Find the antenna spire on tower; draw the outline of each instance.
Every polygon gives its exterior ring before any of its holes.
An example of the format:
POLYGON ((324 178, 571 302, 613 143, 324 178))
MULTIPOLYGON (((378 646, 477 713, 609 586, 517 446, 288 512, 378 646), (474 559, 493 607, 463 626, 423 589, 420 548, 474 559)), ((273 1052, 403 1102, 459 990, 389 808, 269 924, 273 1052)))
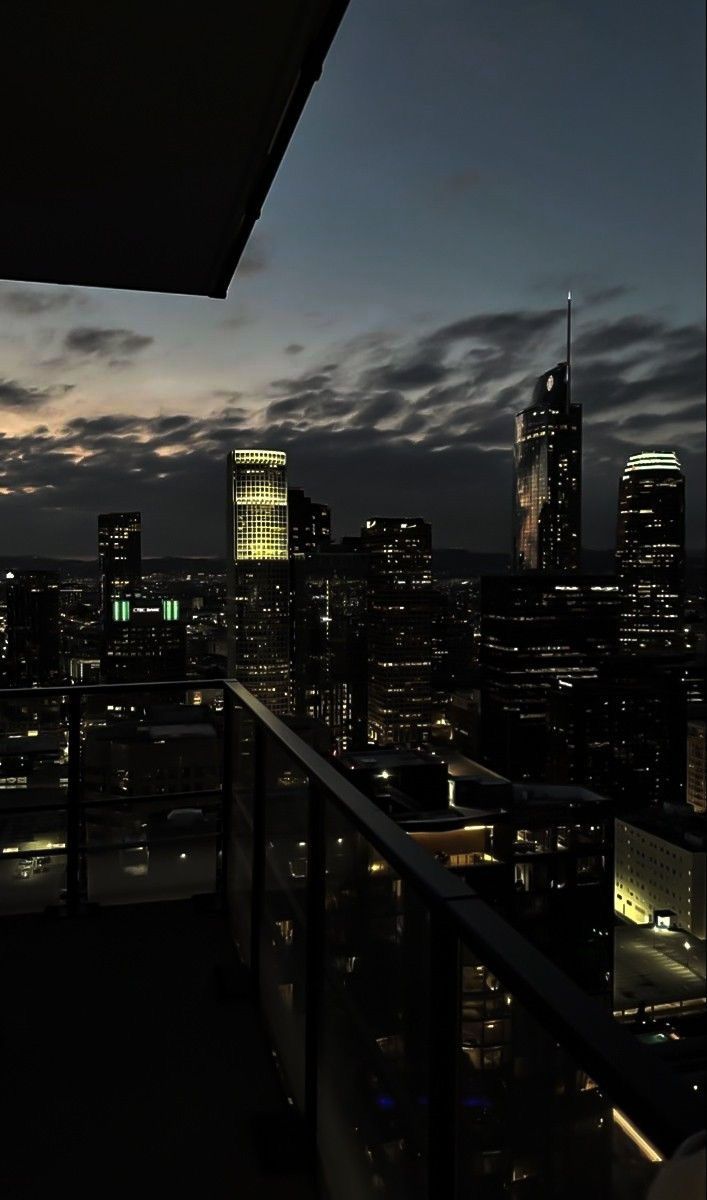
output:
POLYGON ((567 298, 567 336, 566 359, 566 406, 568 411, 571 403, 571 291, 568 291, 567 298))

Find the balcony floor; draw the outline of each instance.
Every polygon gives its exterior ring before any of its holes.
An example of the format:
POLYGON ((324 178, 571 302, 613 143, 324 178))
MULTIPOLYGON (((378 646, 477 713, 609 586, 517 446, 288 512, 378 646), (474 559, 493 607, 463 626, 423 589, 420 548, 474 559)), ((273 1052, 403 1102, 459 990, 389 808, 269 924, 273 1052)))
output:
POLYGON ((292 1135, 290 1115, 258 1013, 245 988, 223 988, 218 978, 239 979, 225 918, 190 901, 105 908, 73 920, 41 915, 6 917, 0 925, 2 1073, 8 1114, 3 1121, 3 1152, 0 1158, 0 1193, 9 1200, 43 1197, 69 1184, 76 1195, 143 1195, 154 1188, 157 1195, 307 1200, 315 1194, 309 1174, 290 1159, 275 1169, 274 1154, 292 1135))

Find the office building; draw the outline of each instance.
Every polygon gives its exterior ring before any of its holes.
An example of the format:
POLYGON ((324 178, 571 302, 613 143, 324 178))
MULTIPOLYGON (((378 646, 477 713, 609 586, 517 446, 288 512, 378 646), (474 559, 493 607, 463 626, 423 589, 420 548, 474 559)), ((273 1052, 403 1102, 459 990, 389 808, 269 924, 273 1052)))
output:
POLYGON ((535 385, 530 406, 515 417, 514 454, 514 525, 513 564, 516 571, 562 572, 579 570, 581 547, 581 491, 582 407, 571 402, 570 335, 571 301, 568 296, 567 323, 567 359, 540 376, 535 385))
POLYGON ((181 618, 180 601, 173 599, 152 599, 134 594, 131 599, 114 600, 110 617, 106 622, 103 654, 101 660, 101 680, 108 683, 133 682, 144 680, 180 680, 186 676, 186 626, 181 618))
POLYGON ((288 519, 288 542, 290 559, 302 555, 308 555, 325 550, 329 546, 331 539, 331 510, 326 504, 314 502, 300 488, 288 488, 287 493, 288 519))
POLYGON ((613 799, 620 808, 630 811, 685 802, 685 763, 686 691, 682 658, 624 656, 606 659, 582 677, 559 677, 550 699, 550 777, 558 783, 585 785, 613 799))
POLYGON ((686 800, 696 813, 705 813, 707 808, 706 791, 705 727, 705 721, 704 716, 700 719, 689 720, 687 726, 687 767, 686 800))
MULTIPOLYGON (((586 788, 512 784, 508 779, 490 774, 479 764, 454 754, 449 770, 452 781, 477 780, 472 817, 449 808, 443 821, 402 818, 401 825, 442 864, 465 881, 583 988, 608 1003, 611 994, 613 902, 611 866, 613 859, 613 813, 610 801, 586 788)), ((456 795, 456 805, 465 803, 456 795)))
POLYGON ((628 460, 620 481, 619 494, 616 561, 622 596, 620 637, 622 649, 630 653, 680 650, 683 646, 683 615, 685 595, 685 479, 679 460, 673 452, 649 452, 632 455, 628 460))
POLYGON ((60 651, 59 576, 55 572, 42 570, 20 570, 6 574, 7 615, 7 641, 6 674, 9 685, 19 687, 45 686, 61 682, 62 674, 60 651))
POLYGON ((280 451, 243 449, 230 452, 227 459, 228 480, 227 503, 227 615, 229 674, 237 678, 275 713, 282 714, 290 709, 288 526, 286 454, 280 451))
MULTIPOLYGON (((218 788, 221 774, 219 731, 214 713, 204 705, 161 705, 157 702, 138 715, 90 727, 86 731, 83 765, 86 797, 154 796, 206 791, 218 788)), ((128 817, 135 820, 136 814, 132 809, 128 817)))
POLYGON ((125 654, 125 631, 122 621, 118 630, 115 625, 115 617, 122 603, 132 604, 141 591, 142 577, 141 534, 141 515, 139 511, 99 514, 98 519, 98 559, 100 602, 100 677, 105 681, 115 678, 114 666, 118 657, 130 658, 130 654, 125 654), (124 648, 116 650, 111 642, 116 633, 124 648))
POLYGON ((82 683, 86 684, 97 683, 100 681, 100 670, 101 666, 100 659, 93 658, 71 657, 69 660, 69 677, 73 683, 82 683))
POLYGON ((428 749, 398 749, 391 747, 376 747, 361 751, 347 752, 340 756, 337 764, 342 772, 356 787, 390 815, 400 819, 415 813, 448 812, 447 766, 443 758, 428 749))
POLYGON ((367 522, 362 534, 363 545, 370 556, 368 615, 368 718, 370 740, 378 744, 414 747, 428 740, 431 718, 432 628, 431 526, 420 518, 375 518, 367 522))
POLYGON ((704 825, 694 815, 683 821, 671 814, 667 817, 628 822, 618 818, 615 823, 615 912, 627 921, 641 925, 654 924, 677 928, 701 940, 705 940, 705 842, 704 825))
POLYGON ((514 779, 541 781, 546 778, 550 696, 558 678, 587 675, 600 661, 615 652, 619 606, 619 588, 610 576, 548 575, 540 573, 482 577, 481 604, 481 749, 484 762, 514 779))
POLYGON ((297 557, 290 562, 292 603, 291 645, 293 712, 325 722, 339 750, 367 746, 367 655, 368 556, 362 552, 351 552, 337 546, 326 552, 297 557))
POLYGON ((479 688, 458 690, 452 694, 448 709, 448 719, 451 730, 451 740, 455 748, 475 759, 479 753, 481 697, 479 688))
POLYGON ((102 513, 98 517, 98 555, 101 611, 104 619, 110 619, 113 601, 131 596, 140 589, 142 574, 141 541, 141 512, 102 513))

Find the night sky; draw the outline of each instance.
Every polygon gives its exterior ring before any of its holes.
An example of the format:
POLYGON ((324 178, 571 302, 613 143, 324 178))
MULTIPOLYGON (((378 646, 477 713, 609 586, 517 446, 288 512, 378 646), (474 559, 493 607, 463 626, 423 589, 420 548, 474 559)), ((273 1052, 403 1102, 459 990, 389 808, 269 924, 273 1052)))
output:
POLYGON ((333 506, 334 534, 355 533, 370 515, 421 515, 432 521, 435 545, 506 552, 510 541, 512 415, 528 403, 534 378, 564 356, 564 303, 569 285, 574 299, 573 398, 584 405, 584 542, 592 548, 613 546, 618 475, 627 455, 643 448, 676 449, 688 475, 688 545, 702 548, 704 492, 704 10, 700 0, 353 0, 302 118, 226 301, 0 283, 0 554, 94 555, 97 511, 141 508, 145 554, 223 554, 226 450, 252 444, 288 450, 290 482, 333 506))

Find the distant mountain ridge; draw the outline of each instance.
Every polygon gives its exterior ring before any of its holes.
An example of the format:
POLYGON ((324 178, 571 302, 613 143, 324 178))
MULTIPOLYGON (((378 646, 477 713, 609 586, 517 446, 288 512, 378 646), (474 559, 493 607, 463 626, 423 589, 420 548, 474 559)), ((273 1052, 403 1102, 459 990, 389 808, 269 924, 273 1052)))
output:
MULTIPOLYGON (((433 572, 440 577, 471 577, 488 574, 503 574, 510 568, 510 555, 501 553, 477 552, 459 548, 439 548, 433 550, 433 572)), ((23 570, 42 569, 58 571, 62 577, 98 575, 96 559, 54 558, 46 556, 14 556, 0 555, 0 578, 13 569, 23 570)), ((143 559, 145 573, 185 574, 206 571, 213 573, 225 573, 225 559, 218 557, 199 557, 163 556, 143 559)), ((610 550, 584 549, 583 554, 583 571, 592 574, 612 574, 614 569, 614 553, 610 550)), ((688 586, 699 586, 705 579, 705 553, 687 553, 688 586)))

